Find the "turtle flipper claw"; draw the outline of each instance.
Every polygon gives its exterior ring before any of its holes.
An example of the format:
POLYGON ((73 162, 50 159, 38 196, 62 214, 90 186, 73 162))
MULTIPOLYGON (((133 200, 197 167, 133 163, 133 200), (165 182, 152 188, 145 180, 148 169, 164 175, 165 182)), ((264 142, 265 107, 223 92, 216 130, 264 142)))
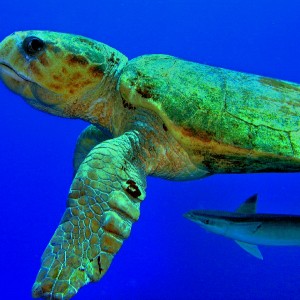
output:
POLYGON ((90 282, 98 281, 107 271, 115 254, 120 248, 124 239, 129 236, 132 224, 139 218, 139 210, 140 202, 145 198, 145 176, 140 166, 133 162, 132 140, 126 134, 121 137, 103 142, 91 151, 80 166, 72 184, 69 195, 67 210, 64 214, 60 224, 42 256, 42 265, 33 288, 33 297, 40 297, 48 299, 59 299, 64 300, 69 299, 76 294, 80 287, 90 282))

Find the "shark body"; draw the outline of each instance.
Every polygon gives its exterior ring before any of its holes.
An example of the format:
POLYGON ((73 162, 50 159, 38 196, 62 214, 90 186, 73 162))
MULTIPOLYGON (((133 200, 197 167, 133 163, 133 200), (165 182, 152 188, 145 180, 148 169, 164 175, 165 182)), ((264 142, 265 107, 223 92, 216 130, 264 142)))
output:
POLYGON ((194 210, 187 213, 184 216, 190 220, 195 222, 205 229, 209 231, 226 237, 235 240, 235 242, 245 250, 254 256, 260 259, 264 259, 257 245, 284 246, 300 246, 300 216, 295 215, 273 214, 257 214, 256 212, 257 194, 248 199, 234 212, 203 210, 194 210))

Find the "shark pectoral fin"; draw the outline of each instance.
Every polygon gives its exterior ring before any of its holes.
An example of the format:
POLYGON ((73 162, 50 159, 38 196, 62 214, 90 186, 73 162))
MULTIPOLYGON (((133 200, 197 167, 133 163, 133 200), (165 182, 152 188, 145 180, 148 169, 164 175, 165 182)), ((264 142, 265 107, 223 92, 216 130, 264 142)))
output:
POLYGON ((263 260, 263 257, 259 249, 256 245, 243 242, 235 240, 235 241, 239 246, 252 255, 259 259, 263 260))

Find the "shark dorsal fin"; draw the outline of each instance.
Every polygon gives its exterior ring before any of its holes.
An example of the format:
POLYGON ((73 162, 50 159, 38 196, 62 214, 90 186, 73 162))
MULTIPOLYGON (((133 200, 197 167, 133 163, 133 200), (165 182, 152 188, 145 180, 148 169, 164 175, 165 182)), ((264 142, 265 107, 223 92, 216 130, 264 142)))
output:
POLYGON ((256 213, 256 209, 257 199, 258 198, 257 193, 246 200, 236 211, 238 213, 252 214, 256 213))

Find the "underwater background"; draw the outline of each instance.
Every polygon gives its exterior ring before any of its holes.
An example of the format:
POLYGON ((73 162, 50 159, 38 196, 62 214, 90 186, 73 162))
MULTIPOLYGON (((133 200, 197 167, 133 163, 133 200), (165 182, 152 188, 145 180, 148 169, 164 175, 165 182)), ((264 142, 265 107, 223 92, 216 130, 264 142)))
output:
MULTIPOLYGON (((229 239, 207 233, 195 224, 181 216, 190 209, 215 209, 233 211, 248 197, 255 193, 259 195, 258 212, 300 214, 300 174, 290 174, 217 175, 201 180, 189 182, 172 182, 156 178, 148 178, 147 196, 141 207, 140 221, 133 225, 131 235, 116 256, 108 272, 100 282, 83 287, 74 298, 78 300, 119 299, 175 299, 300 299, 300 247, 260 247, 264 260, 260 261, 244 251, 229 239)), ((158 1, 154 0, 64 1, 29 1, 11 0, 1 2, 0 17, 0 39, 15 31, 34 29, 59 31, 83 35, 108 44, 131 58, 144 54, 162 53, 201 63, 292 81, 300 83, 300 2, 295 0, 278 1, 252 0, 158 1)), ((0 152, 1 177, 0 184, 0 299, 31 300, 31 288, 40 266, 40 258, 55 230, 65 209, 66 200, 72 177, 72 156, 77 137, 87 124, 78 120, 69 120, 51 116, 35 110, 0 84, 1 109, 0 152)))

